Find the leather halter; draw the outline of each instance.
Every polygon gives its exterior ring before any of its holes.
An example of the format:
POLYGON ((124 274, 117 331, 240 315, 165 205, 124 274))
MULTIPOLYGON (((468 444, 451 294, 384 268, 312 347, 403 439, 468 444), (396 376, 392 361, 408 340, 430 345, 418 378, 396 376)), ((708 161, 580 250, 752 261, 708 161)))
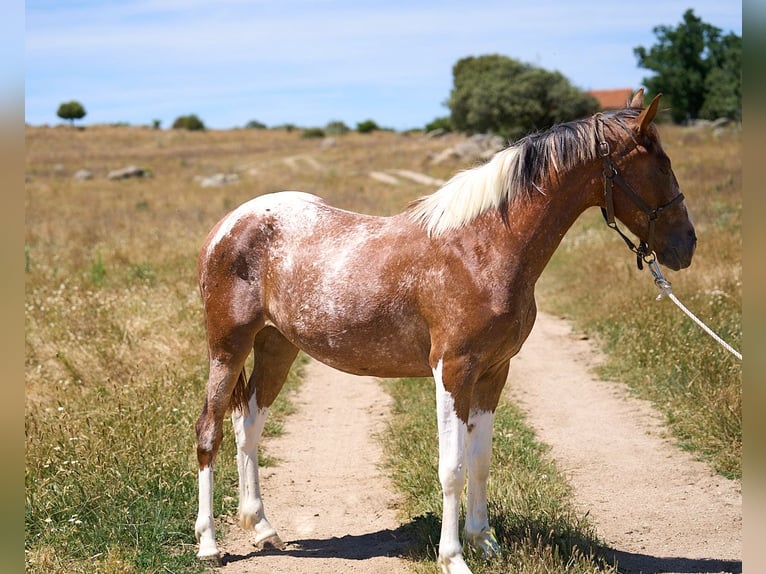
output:
POLYGON ((602 158, 603 164, 605 206, 601 210, 607 226, 616 231, 622 238, 630 250, 636 254, 638 268, 643 269, 642 261, 649 263, 655 260, 654 249, 654 240, 655 222, 663 211, 682 201, 684 197, 683 192, 677 195, 665 204, 652 209, 625 180, 618 172, 611 158, 611 148, 604 136, 603 124, 605 120, 602 114, 595 114, 595 124, 598 141, 598 155, 602 158), (628 198, 647 216, 648 226, 648 241, 640 240, 638 247, 620 230, 615 219, 613 194, 615 183, 626 192, 628 198))

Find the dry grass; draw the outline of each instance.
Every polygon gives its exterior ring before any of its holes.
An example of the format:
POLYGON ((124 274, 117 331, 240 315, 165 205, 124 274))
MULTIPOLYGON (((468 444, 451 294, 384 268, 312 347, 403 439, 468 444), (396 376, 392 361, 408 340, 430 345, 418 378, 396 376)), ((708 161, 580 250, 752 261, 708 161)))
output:
MULTIPOLYGON (((389 215, 432 188, 403 179, 395 187, 370 178, 369 172, 403 168, 445 179, 463 165, 427 166, 428 152, 442 150, 450 142, 392 133, 341 135, 332 148, 284 131, 179 132, 123 127, 27 128, 26 246, 26 565, 29 572, 66 572, 197 571, 192 532, 196 494, 193 426, 200 407, 206 369, 203 325, 195 277, 196 253, 209 228, 230 209, 253 196, 286 188, 317 193, 342 208, 389 215), (110 182, 107 172, 131 164, 151 170, 153 178, 110 182), (237 172, 238 184, 203 189, 194 177, 237 172), (82 167, 94 172, 93 180, 77 181, 71 176, 82 167)), ((683 438, 693 448, 727 453, 721 467, 736 475, 739 441, 739 366, 725 359, 671 310, 657 312, 649 279, 637 279, 628 254, 594 217, 586 216, 569 235, 550 270, 543 275, 541 307, 555 306, 595 332, 628 363, 610 363, 609 372, 650 394, 661 378, 674 390, 656 397, 681 435, 701 428, 728 428, 707 447, 683 438), (671 371, 658 376, 657 363, 667 364, 671 371), (691 410, 689 402, 706 406, 691 410)), ((738 345, 740 334, 739 140, 729 136, 713 142, 706 133, 669 130, 664 138, 697 223, 701 246, 692 270, 672 279, 678 295, 738 345)), ((216 514, 233 513, 236 474, 229 432, 217 468, 216 514)), ((581 560, 565 542, 535 544, 516 557, 531 569, 539 554, 556 551, 581 560)))
MULTIPOLYGON (((312 191, 345 208, 378 213, 392 212, 430 189, 405 180, 395 187, 370 179, 368 171, 395 168, 422 170, 428 148, 438 149, 446 144, 386 132, 368 136, 353 134, 338 138, 336 147, 321 148, 318 142, 282 131, 180 132, 132 128, 94 127, 83 130, 67 128, 28 128, 26 167, 26 466, 26 565, 29 572, 197 571, 192 532, 196 491, 193 429, 206 376, 205 345, 195 268, 197 251, 210 227, 231 208, 256 195, 283 189, 312 191), (133 164, 151 171, 151 179, 108 181, 108 171, 133 164), (194 177, 237 172, 240 182, 223 187, 203 188, 194 177), (94 179, 77 182, 72 175, 81 168, 91 170, 94 179)), ((230 433, 217 465, 217 514, 236 512, 232 495, 236 477, 230 433)), ((269 430, 278 430, 272 419, 269 430)))

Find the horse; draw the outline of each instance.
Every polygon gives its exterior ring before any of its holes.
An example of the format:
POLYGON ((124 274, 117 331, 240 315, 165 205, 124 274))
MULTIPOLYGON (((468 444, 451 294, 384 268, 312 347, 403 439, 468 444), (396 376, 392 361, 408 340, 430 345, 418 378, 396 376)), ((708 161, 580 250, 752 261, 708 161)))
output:
POLYGON ((387 217, 364 215, 332 207, 317 196, 291 190, 258 196, 235 209, 213 227, 202 246, 198 261, 199 286, 203 303, 209 358, 209 375, 202 410, 196 425, 199 490, 199 508, 195 526, 199 559, 221 560, 215 540, 213 509, 213 466, 222 438, 222 419, 230 410, 237 447, 240 525, 253 531, 254 546, 285 548, 266 516, 259 486, 258 446, 266 417, 299 351, 344 372, 381 377, 434 377, 438 430, 438 474, 443 496, 443 513, 437 561, 443 573, 471 574, 463 558, 459 529, 459 507, 467 477, 467 500, 463 541, 488 559, 502 553, 487 514, 487 481, 490 469, 493 416, 509 372, 509 363, 531 331, 536 315, 534 285, 566 232, 585 209, 601 206, 610 226, 617 228, 616 218, 641 240, 638 257, 678 270, 690 266, 697 239, 674 174, 653 122, 660 102, 660 94, 645 108, 641 89, 624 108, 557 125, 524 138, 494 155, 488 163, 457 173, 441 189, 410 204, 403 212, 387 217), (243 366, 252 351, 254 358, 249 378, 243 366))

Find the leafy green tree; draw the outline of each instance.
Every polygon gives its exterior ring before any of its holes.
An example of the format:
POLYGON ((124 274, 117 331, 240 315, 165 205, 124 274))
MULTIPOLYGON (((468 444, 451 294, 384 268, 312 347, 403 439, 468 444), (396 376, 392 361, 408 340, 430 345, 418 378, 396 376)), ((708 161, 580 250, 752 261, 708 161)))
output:
POLYGON ((713 119, 720 116, 736 118, 741 115, 741 61, 742 47, 741 38, 733 33, 722 37, 720 29, 703 21, 689 8, 683 15, 683 20, 677 27, 665 26, 656 26, 653 31, 659 42, 649 49, 640 46, 633 49, 640 67, 654 71, 656 75, 643 79, 650 94, 663 93, 671 105, 671 116, 674 122, 682 123, 691 119, 704 118, 713 119))
POLYGON ((73 100, 72 101, 61 103, 57 111, 57 116, 65 120, 68 120, 72 126, 75 120, 83 118, 86 114, 86 110, 80 102, 73 100))
POLYGON ((200 131, 206 129, 204 124, 197 115, 193 114, 180 116, 173 122, 172 129, 185 129, 193 131, 200 131))
POLYGON ((722 38, 720 43, 713 47, 711 53, 714 63, 706 78, 705 85, 706 91, 704 103, 700 111, 700 117, 711 119, 722 117, 741 120, 742 82, 742 38, 736 34, 730 33, 722 38))
POLYGON ((553 72, 500 55, 493 54, 460 59, 453 67, 453 86, 448 103, 450 110, 450 123, 454 129, 471 133, 484 133, 491 132, 513 140, 517 139, 531 132, 544 130, 559 122, 572 120, 594 113, 599 107, 597 100, 576 88, 559 72, 553 72))

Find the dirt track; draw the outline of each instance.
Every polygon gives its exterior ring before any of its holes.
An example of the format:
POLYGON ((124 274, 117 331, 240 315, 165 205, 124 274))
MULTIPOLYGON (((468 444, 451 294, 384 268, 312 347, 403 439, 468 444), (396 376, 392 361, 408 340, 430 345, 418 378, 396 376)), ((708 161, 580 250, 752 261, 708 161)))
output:
MULTIPOLYGON (((598 358, 588 342, 573 336, 566 322, 542 314, 521 353, 513 360, 506 396, 518 402, 574 487, 578 507, 596 525, 599 534, 614 550, 622 571, 633 573, 698 573, 741 572, 741 496, 739 483, 721 478, 666 439, 659 417, 648 404, 630 397, 622 386, 595 379, 588 370, 598 358)), ((282 460, 277 467, 262 469, 262 486, 267 514, 287 545, 286 551, 256 552, 245 534, 233 523, 221 549, 225 552, 223 574, 351 572, 365 574, 405 572, 407 563, 397 556, 405 549, 393 508, 396 500, 379 466, 382 451, 373 436, 383 429, 389 399, 374 379, 346 375, 317 363, 309 363, 306 380, 297 397, 298 412, 288 420, 284 436, 268 441, 267 451, 282 460)))

